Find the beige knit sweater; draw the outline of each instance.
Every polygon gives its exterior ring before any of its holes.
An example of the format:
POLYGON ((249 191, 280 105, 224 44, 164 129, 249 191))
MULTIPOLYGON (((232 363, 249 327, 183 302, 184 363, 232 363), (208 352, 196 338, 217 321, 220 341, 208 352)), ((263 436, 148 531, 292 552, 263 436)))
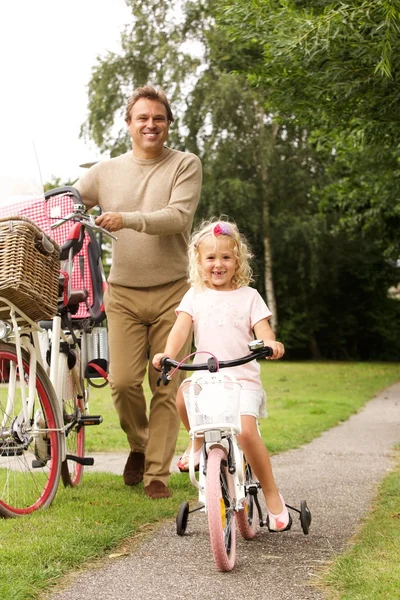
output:
POLYGON ((112 261, 109 282, 128 287, 151 287, 175 281, 187 276, 187 245, 195 211, 199 202, 202 179, 202 171, 200 159, 192 153, 178 151, 165 147, 162 154, 158 158, 144 160, 135 158, 132 152, 95 164, 79 179, 75 186, 81 194, 84 202, 88 207, 99 205, 103 211, 120 212, 123 218, 124 228, 116 233, 118 240, 113 242, 112 261))

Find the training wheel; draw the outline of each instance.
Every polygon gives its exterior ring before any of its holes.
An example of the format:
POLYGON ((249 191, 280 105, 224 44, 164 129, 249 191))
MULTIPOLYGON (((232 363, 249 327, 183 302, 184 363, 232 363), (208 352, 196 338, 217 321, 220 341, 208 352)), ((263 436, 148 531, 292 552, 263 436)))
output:
POLYGON ((310 532, 309 531, 310 526, 312 517, 311 518, 311 513, 309 509, 305 500, 303 500, 300 504, 300 516, 301 526, 304 534, 306 535, 310 532))
POLYGON ((178 535, 183 536, 185 533, 187 526, 188 519, 189 513, 189 506, 188 502, 185 502, 181 504, 179 511, 176 518, 176 523, 177 533, 178 535))

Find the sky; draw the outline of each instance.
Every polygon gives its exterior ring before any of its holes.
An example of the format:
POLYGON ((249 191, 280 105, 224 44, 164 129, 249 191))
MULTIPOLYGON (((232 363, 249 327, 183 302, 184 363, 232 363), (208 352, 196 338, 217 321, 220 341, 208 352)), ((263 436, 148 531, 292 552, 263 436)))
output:
POLYGON ((100 153, 94 145, 88 145, 79 139, 80 128, 87 115, 87 85, 97 56, 104 56, 108 50, 118 51, 120 36, 123 26, 131 21, 131 15, 124 0, 0 0, 0 169, 11 162, 11 146, 17 151, 22 169, 25 163, 25 154, 35 154, 40 168, 42 183, 47 182, 53 177, 59 177, 64 181, 77 179, 83 171, 78 165, 100 159, 100 153))

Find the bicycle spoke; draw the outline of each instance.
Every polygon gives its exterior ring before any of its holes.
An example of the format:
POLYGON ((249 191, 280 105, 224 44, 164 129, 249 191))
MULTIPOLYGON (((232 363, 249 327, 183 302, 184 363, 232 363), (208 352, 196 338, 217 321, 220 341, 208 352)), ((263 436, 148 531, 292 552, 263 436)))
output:
MULTIPOLYGON (((63 415, 66 438, 66 453, 83 459, 85 452, 85 427, 80 424, 80 417, 84 415, 85 411, 85 400, 83 397, 83 389, 79 390, 76 382, 79 377, 79 368, 80 355, 78 346, 74 351, 77 363, 70 370, 67 357, 63 353, 60 357, 60 365, 59 376, 61 377, 62 385, 63 415)), ((83 475, 83 466, 72 460, 66 460, 62 465, 61 474, 64 485, 69 486, 75 486, 80 483, 83 475)))
POLYGON ((211 545, 216 565, 222 571, 228 571, 232 569, 235 563, 236 543, 236 532, 233 487, 233 483, 232 476, 227 469, 225 452, 220 448, 213 448, 209 454, 207 462, 207 483, 206 487, 208 520, 211 545))

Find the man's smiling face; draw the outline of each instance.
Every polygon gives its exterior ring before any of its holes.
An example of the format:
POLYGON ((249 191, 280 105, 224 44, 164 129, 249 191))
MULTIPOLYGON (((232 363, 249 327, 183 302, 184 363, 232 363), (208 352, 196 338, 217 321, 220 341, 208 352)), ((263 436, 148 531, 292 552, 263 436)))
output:
POLYGON ((161 102, 144 98, 140 98, 133 106, 131 110, 131 117, 128 123, 128 129, 132 138, 133 144, 133 152, 136 157, 142 159, 152 159, 162 154, 164 144, 168 137, 169 125, 165 106, 161 102))

